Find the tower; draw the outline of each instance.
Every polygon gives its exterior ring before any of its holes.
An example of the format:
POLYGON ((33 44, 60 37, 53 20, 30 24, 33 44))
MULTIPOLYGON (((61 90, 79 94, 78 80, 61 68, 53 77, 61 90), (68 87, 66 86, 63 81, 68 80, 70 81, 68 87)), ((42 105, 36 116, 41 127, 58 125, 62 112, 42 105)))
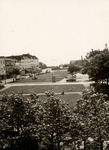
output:
POLYGON ((108 49, 107 44, 106 42, 105 45, 105 49, 108 49))
POLYGON ((83 56, 81 56, 81 60, 83 60, 83 56))

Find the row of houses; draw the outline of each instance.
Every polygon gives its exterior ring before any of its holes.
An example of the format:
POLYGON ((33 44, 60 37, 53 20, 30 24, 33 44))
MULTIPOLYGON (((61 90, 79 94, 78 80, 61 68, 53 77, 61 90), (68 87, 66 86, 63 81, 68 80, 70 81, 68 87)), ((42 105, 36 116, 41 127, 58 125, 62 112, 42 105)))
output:
POLYGON ((12 72, 14 68, 18 68, 19 70, 23 70, 25 69, 39 67, 39 59, 35 56, 33 56, 29 54, 22 54, 24 55, 9 56, 8 57, 0 56, 0 79, 4 79, 6 76, 8 72, 12 72))

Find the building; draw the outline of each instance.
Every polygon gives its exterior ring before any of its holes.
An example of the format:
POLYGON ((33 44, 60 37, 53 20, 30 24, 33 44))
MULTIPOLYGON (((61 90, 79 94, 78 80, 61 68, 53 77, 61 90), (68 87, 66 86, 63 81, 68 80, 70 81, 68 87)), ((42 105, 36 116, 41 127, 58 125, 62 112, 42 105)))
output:
POLYGON ((0 60, 0 79, 4 79, 4 76, 6 76, 6 72, 5 63, 5 57, 4 56, 2 57, 1 55, 0 60))
POLYGON ((16 60, 14 59, 12 59, 8 57, 9 58, 2 56, 4 57, 0 57, 0 79, 4 79, 7 78, 5 77, 11 73, 9 72, 12 72, 15 67, 16 69, 16 60))
POLYGON ((11 59, 15 59, 16 60, 15 65, 15 67, 21 70, 28 69, 28 68, 32 68, 39 67, 39 59, 35 56, 33 56, 29 54, 23 54, 21 55, 14 55, 10 56, 11 59))
POLYGON ((13 70, 11 63, 11 59, 9 58, 5 58, 5 62, 6 74, 8 72, 12 72, 13 70))
POLYGON ((11 64, 13 68, 16 68, 16 64, 17 60, 15 59, 11 59, 11 64))
POLYGON ((32 68, 39 67, 39 59, 38 58, 34 56, 30 56, 29 54, 26 54, 22 55, 22 58, 20 62, 20 66, 21 70, 24 69, 32 68))
POLYGON ((15 69, 16 68, 20 70, 20 62, 16 61, 15 65, 15 69))
POLYGON ((30 68, 34 69, 39 67, 39 59, 35 56, 33 56, 29 54, 22 54, 24 55, 11 56, 7 57, 1 56, 0 59, 0 79, 5 79, 6 75, 8 76, 13 70, 13 69, 18 68, 20 70, 22 70, 30 68))

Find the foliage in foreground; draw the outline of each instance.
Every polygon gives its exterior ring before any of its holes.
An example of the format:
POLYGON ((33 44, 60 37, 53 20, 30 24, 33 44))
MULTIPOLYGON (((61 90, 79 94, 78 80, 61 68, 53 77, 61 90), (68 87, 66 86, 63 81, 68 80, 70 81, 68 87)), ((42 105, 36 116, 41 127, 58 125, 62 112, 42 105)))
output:
MULTIPOLYGON (((83 93, 82 97, 77 102, 77 106, 75 108, 76 116, 77 114, 79 120, 78 122, 80 121, 79 125, 81 125, 80 129, 81 131, 79 135, 80 136, 81 134, 81 137, 84 142, 84 149, 87 149, 87 141, 89 137, 94 140, 93 141, 95 144, 96 142, 97 149, 103 150, 103 142, 107 140, 108 140, 108 133, 109 111, 109 102, 105 99, 107 99, 107 95, 100 94, 95 92, 95 91, 93 88, 89 90, 84 90, 83 93)), ((94 145, 93 143, 93 147, 94 149, 94 145)))
POLYGON ((16 95, 13 93, 12 95, 4 94, 0 102, 0 148, 15 150, 28 150, 32 149, 39 150, 60 150, 65 148, 66 146, 76 150, 81 148, 81 144, 83 143, 83 150, 103 150, 104 145, 104 141, 108 140, 108 133, 109 129, 108 125, 109 121, 109 104, 107 100, 107 96, 102 94, 96 93, 94 89, 92 88, 88 90, 86 89, 82 92, 82 97, 77 101, 76 105, 73 109, 61 99, 55 95, 53 91, 49 91, 45 92, 46 98, 40 99, 38 95, 33 92, 28 99, 23 96, 23 93, 19 93, 16 95))

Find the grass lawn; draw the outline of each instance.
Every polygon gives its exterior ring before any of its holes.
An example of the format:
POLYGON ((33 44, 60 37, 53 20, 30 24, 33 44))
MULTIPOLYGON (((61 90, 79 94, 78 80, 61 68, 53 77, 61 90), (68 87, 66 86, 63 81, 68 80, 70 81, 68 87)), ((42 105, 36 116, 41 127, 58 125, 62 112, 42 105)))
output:
POLYGON ((66 70, 58 70, 48 73, 42 74, 37 76, 38 79, 34 80, 33 81, 32 77, 26 78, 27 79, 22 79, 15 81, 18 83, 22 83, 35 82, 52 82, 52 75, 55 76, 56 82, 62 80, 64 78, 66 78, 64 77, 68 74, 66 70))
POLYGON ((0 94, 2 94, 6 92, 9 94, 13 93, 11 92, 18 93, 18 91, 23 91, 24 94, 28 94, 32 92, 40 93, 44 93, 46 91, 53 89, 55 93, 61 93, 62 91, 67 92, 81 92, 84 88, 85 87, 81 84, 75 84, 71 85, 67 84, 69 85, 36 85, 32 86, 34 85, 24 86, 13 86, 0 92, 0 94))

